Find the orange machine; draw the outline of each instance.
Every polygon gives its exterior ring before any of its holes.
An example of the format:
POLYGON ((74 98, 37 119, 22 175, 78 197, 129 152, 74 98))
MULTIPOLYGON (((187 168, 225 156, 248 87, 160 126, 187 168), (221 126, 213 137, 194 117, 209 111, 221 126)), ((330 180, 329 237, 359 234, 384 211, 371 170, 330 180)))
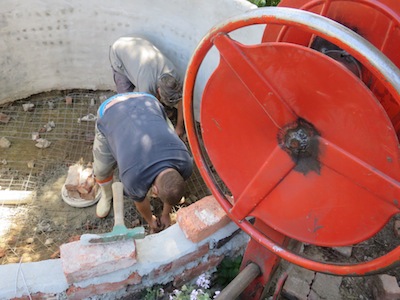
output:
POLYGON ((188 138, 196 164, 213 194, 226 212, 251 238, 243 259, 242 270, 250 263, 258 267, 252 276, 243 299, 258 299, 281 258, 308 269, 335 275, 364 275, 376 273, 399 263, 400 247, 374 260, 352 265, 341 265, 314 261, 290 251, 287 246, 290 239, 319 246, 330 247, 353 245, 368 239, 377 233, 400 209, 400 162, 399 157, 400 112, 400 0, 283 0, 278 7, 256 9, 217 25, 205 36, 196 49, 189 64, 184 87, 184 109, 188 138), (200 65, 212 47, 216 47, 220 57, 219 64, 208 80, 202 95, 199 125, 194 118, 193 94, 200 65), (230 33, 237 29, 258 24, 266 24, 262 40, 258 45, 244 45, 230 37, 230 33), (232 197, 228 197, 221 187, 221 181, 232 197))

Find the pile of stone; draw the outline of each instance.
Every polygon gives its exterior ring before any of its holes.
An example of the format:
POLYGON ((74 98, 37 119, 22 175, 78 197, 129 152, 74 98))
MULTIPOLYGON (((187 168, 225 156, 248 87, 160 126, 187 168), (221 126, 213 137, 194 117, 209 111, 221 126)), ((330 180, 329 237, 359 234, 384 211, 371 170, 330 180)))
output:
POLYGON ((65 184, 65 188, 67 191, 69 197, 73 199, 91 200, 95 199, 98 188, 98 186, 96 185, 91 164, 85 165, 78 163, 69 167, 67 178, 65 184))

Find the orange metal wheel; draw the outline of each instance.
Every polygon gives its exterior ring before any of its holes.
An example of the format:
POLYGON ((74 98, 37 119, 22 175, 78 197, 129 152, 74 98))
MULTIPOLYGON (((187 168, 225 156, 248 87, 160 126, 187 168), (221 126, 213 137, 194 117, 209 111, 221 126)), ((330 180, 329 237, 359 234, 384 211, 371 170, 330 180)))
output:
POLYGON ((291 238, 320 246, 340 246, 353 244, 369 238, 383 227, 390 217, 399 212, 400 188, 400 162, 399 143, 392 123, 372 92, 351 72, 342 65, 316 51, 300 45, 270 42, 247 47, 231 39, 227 34, 236 29, 255 24, 274 24, 296 26, 338 44, 364 64, 375 75, 385 79, 385 86, 400 104, 400 72, 394 64, 366 40, 338 23, 313 13, 287 8, 265 8, 249 12, 213 28, 200 43, 189 64, 184 87, 184 111, 189 142, 197 165, 205 181, 230 218, 255 240, 272 252, 286 260, 312 270, 337 275, 360 275, 373 273, 397 263, 400 256, 400 247, 375 260, 353 265, 326 264, 298 256, 277 244, 261 230, 250 223, 247 217, 252 216, 273 229, 291 238), (220 63, 208 81, 202 97, 200 115, 201 132, 197 131, 193 107, 193 93, 198 71, 203 60, 213 45, 220 53, 220 63), (233 200, 227 198, 217 185, 207 159, 233 194, 233 200), (204 142, 205 152, 200 148, 200 137, 204 142))

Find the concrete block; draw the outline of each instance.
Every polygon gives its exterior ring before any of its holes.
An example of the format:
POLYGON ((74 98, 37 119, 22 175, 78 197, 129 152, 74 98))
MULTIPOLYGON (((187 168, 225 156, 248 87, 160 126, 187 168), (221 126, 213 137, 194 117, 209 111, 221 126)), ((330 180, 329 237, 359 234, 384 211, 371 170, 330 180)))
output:
POLYGON ((282 291, 282 295, 290 299, 303 300, 309 300, 308 296, 311 290, 311 286, 313 281, 315 277, 315 272, 302 268, 295 266, 293 266, 283 287, 282 291))
POLYGON ((385 274, 381 274, 383 275, 379 275, 374 278, 373 287, 373 294, 375 299, 384 300, 396 300, 400 299, 400 288, 398 283, 396 277, 385 274))
POLYGON ((212 196, 208 196, 187 207, 180 209, 177 214, 177 222, 184 233, 187 239, 195 243, 199 242, 212 234, 229 223, 230 219, 214 197, 212 196))
POLYGON ((342 299, 340 292, 340 286, 342 282, 342 277, 323 274, 321 273, 317 273, 311 287, 311 290, 309 296, 309 300, 330 299, 342 299))
POLYGON ((136 249, 135 240, 122 241, 113 243, 98 245, 84 245, 79 241, 61 245, 60 248, 60 252, 62 263, 64 273, 69 284, 106 274, 132 266, 136 263, 136 249))

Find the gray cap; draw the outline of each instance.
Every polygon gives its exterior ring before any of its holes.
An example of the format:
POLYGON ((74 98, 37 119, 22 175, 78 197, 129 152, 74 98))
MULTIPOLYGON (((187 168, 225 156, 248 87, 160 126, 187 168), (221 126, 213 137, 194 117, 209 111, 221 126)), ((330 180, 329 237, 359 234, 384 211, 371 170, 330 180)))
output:
POLYGON ((182 98, 182 86, 178 80, 170 74, 164 73, 159 77, 158 82, 159 92, 161 100, 166 105, 171 107, 177 104, 182 98))

